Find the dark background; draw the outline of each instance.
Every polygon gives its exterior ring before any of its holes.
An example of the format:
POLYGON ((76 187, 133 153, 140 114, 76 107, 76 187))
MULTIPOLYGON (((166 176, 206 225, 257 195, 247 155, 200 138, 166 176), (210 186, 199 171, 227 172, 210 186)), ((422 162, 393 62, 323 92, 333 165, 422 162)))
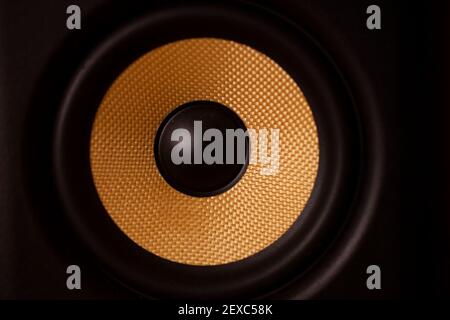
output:
MULTIPOLYGON (((328 279, 320 292, 313 294, 313 298, 429 298, 450 296, 450 236, 449 198, 447 186, 448 102, 447 84, 448 72, 447 20, 448 6, 445 2, 421 1, 366 1, 362 0, 260 1, 249 1, 261 4, 299 23, 333 56, 336 45, 344 46, 355 55, 376 91, 386 133, 389 138, 387 176, 374 218, 362 241, 339 273, 328 279), (365 285, 367 265, 378 264, 382 271, 382 290, 368 291, 365 285), (366 7, 371 4, 380 5, 382 12, 382 30, 370 31, 366 29, 366 7), (340 35, 339 39, 329 39, 328 28, 340 35)), ((105 0, 53 1, 32 1, 0 2, 0 298, 44 299, 51 298, 75 299, 96 298, 134 298, 138 296, 107 277, 78 242, 65 219, 54 189, 51 174, 50 151, 54 118, 58 102, 71 75, 85 56, 108 31, 111 26, 132 17, 147 7, 144 3, 124 1, 113 4, 105 0), (66 6, 77 3, 82 9, 82 31, 66 30, 66 6), (77 263, 82 269, 82 290, 66 290, 66 266, 77 263)), ((279 291, 275 297, 292 298, 298 296, 294 284, 279 291)), ((325 254, 322 264, 332 264, 325 254)))

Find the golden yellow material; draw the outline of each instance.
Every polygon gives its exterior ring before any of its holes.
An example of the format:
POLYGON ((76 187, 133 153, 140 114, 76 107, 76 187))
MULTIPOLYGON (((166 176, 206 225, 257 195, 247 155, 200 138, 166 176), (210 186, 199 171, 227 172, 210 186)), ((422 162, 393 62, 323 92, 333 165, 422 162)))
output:
POLYGON ((135 61, 111 85, 99 107, 91 134, 90 157, 93 178, 101 201, 113 220, 128 237, 145 249, 165 259, 190 265, 215 265, 228 263, 249 257, 265 248, 281 237, 300 215, 310 197, 317 175, 319 159, 319 146, 317 130, 309 105, 297 84, 282 68, 267 56, 245 45, 231 41, 212 38, 198 38, 174 42, 152 50, 135 61), (280 165, 278 174, 270 176, 260 175, 261 164, 250 165, 241 180, 230 190, 214 197, 198 198, 180 193, 167 184, 158 171, 153 154, 154 137, 161 122, 174 108, 192 100, 209 100, 218 102, 234 110, 250 129, 280 128, 280 165))

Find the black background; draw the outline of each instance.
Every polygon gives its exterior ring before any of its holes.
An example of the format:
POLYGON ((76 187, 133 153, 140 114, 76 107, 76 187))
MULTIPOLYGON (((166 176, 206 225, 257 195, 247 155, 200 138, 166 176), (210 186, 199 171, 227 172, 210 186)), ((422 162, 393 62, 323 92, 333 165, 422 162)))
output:
MULTIPOLYGON (((447 65, 445 38, 447 5, 443 2, 369 1, 346 0, 342 1, 274 1, 252 1, 261 4, 299 23, 332 55, 337 46, 344 46, 355 55, 376 91, 386 133, 389 138, 387 175, 371 226, 360 244, 340 271, 331 278, 322 280, 327 284, 312 298, 415 298, 446 297, 450 296, 449 262, 450 250, 446 163, 448 142, 446 73, 447 65), (370 31, 365 28, 366 9, 369 4, 378 4, 382 10, 382 30, 370 31), (368 291, 365 285, 367 265, 378 264, 382 270, 382 290, 368 291), (332 27, 340 39, 330 39, 327 31, 332 27)), ((0 271, 0 298, 44 299, 49 298, 134 298, 138 296, 107 277, 80 245, 64 218, 55 193, 50 170, 50 145, 56 108, 70 76, 83 58, 109 28, 146 8, 145 3, 115 2, 102 0, 62 1, 32 1, 0 2, 0 271), (77 263, 82 268, 83 290, 66 290, 66 266, 77 263), (66 6, 77 3, 82 9, 82 31, 66 30, 66 6), (58 70, 58 78, 52 78, 46 70, 58 70), (39 92, 51 92, 55 95, 42 97, 39 92), (38 100, 40 108, 31 108, 38 100)), ((276 294, 276 298, 296 298, 294 283, 276 294)), ((318 269, 333 263, 332 256, 325 254, 318 269)))

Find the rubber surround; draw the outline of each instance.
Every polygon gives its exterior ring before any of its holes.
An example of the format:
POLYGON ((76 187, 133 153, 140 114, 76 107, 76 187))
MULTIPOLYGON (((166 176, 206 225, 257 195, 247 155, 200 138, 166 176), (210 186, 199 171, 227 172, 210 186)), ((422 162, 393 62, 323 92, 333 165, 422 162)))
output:
POLYGON ((206 299, 231 298, 253 298, 267 295, 297 278, 319 258, 335 238, 349 211, 356 189, 361 158, 361 143, 352 100, 338 72, 326 55, 305 32, 282 19, 255 7, 232 5, 190 5, 163 9, 151 12, 113 32, 85 61, 74 76, 62 102, 56 125, 53 155, 55 179, 69 220, 86 245, 108 273, 125 285, 149 297, 206 299), (321 154, 317 181, 310 200, 301 216, 281 238, 263 251, 246 259, 225 265, 201 267, 183 265, 160 258, 137 246, 116 226, 104 209, 95 190, 90 170, 89 157, 90 134, 97 107, 113 80, 134 60, 144 53, 169 42, 194 37, 213 37, 233 40, 250 46, 268 55, 287 71, 300 85, 311 106, 318 128, 321 154))

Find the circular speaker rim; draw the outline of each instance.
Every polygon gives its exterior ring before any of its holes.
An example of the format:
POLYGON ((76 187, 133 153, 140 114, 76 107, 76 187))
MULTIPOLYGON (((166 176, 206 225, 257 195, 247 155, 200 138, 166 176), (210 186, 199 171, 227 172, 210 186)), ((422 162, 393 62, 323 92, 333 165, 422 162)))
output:
MULTIPOLYGON (((322 239, 329 230, 336 231, 335 222, 341 223, 345 216, 345 208, 350 206, 351 195, 338 194, 341 186, 355 180, 350 173, 354 170, 352 136, 355 132, 353 122, 344 130, 339 127, 345 117, 335 110, 332 117, 316 110, 322 103, 312 103, 306 91, 318 91, 303 84, 299 84, 310 102, 318 126, 321 148, 321 152, 318 178, 309 202, 300 218, 278 242, 252 257, 226 265, 207 267, 200 267, 177 264, 155 256, 134 244, 110 219, 96 196, 95 188, 89 178, 89 164, 88 143, 83 146, 83 142, 89 141, 90 125, 78 123, 89 114, 92 122, 95 112, 84 106, 84 117, 75 106, 88 97, 99 99, 98 92, 105 92, 109 85, 93 87, 86 84, 93 83, 100 65, 104 68, 103 78, 114 79, 120 68, 106 70, 104 66, 111 65, 113 51, 127 57, 124 67, 149 49, 126 53, 129 47, 122 44, 138 39, 156 24, 177 19, 193 25, 191 29, 184 28, 176 37, 169 32, 159 37, 165 43, 185 38, 202 37, 212 36, 225 38, 241 28, 233 28, 228 19, 230 13, 249 29, 263 28, 272 37, 280 32, 292 46, 293 51, 313 56, 312 52, 322 57, 321 62, 326 61, 325 56, 303 32, 291 30, 271 15, 264 19, 265 13, 254 14, 246 11, 234 11, 226 6, 214 5, 206 7, 181 7, 167 11, 163 10, 142 18, 116 33, 101 45, 86 61, 75 77, 67 91, 57 121, 54 148, 55 177, 68 217, 81 237, 110 273, 121 282, 146 295, 153 296, 204 298, 222 298, 231 296, 248 297, 263 295, 277 288, 305 268, 324 251, 323 246, 319 251, 311 241, 314 235, 322 234, 322 239), (231 29, 205 30, 197 22, 213 15, 231 29), (318 189, 329 188, 328 200, 318 205, 318 189), (304 241, 297 245, 298 235, 295 231, 300 227, 305 230, 305 224, 311 228, 310 234, 300 233, 304 241), (116 248, 122 258, 129 258, 136 262, 131 267, 111 252, 111 248, 116 248), (107 234, 111 243, 102 242, 98 237, 107 234), (73 167, 74 159, 84 163, 84 167, 73 167), (92 226, 103 225, 108 229, 99 232, 92 226), (284 255, 279 248, 291 248, 289 255, 284 255), (321 135, 327 126, 330 131, 323 140, 321 135), (312 211, 317 211, 316 221, 311 221, 312 211), (155 273, 149 277, 147 271, 150 265, 155 273), (341 168, 333 173, 330 166, 341 168), (97 216, 92 215, 92 211, 101 213, 97 216), (275 265, 264 265, 275 260, 275 265), (269 24, 267 18, 273 20, 274 24, 269 24), (325 155, 330 152, 335 158, 325 155), (269 277, 270 283, 264 282, 269 277), (312 50, 308 54, 304 50, 312 50)), ((333 92, 330 82, 341 88, 333 93, 335 99, 327 98, 332 105, 338 100, 351 102, 339 76, 330 63, 320 63, 313 63, 317 75, 309 73, 310 81, 318 87, 327 87, 333 92), (330 83, 318 85, 325 79, 330 83)), ((284 67, 292 75, 291 70, 285 66, 291 64, 292 52, 278 52, 278 59, 264 50, 267 38, 258 45, 251 40, 241 41, 269 55, 284 67)), ((241 33, 240 37, 253 39, 247 34, 241 33)), ((92 99, 89 105, 100 105, 92 99)), ((303 63, 297 60, 293 65, 303 63)), ((292 77, 298 82, 298 76, 292 77)))

